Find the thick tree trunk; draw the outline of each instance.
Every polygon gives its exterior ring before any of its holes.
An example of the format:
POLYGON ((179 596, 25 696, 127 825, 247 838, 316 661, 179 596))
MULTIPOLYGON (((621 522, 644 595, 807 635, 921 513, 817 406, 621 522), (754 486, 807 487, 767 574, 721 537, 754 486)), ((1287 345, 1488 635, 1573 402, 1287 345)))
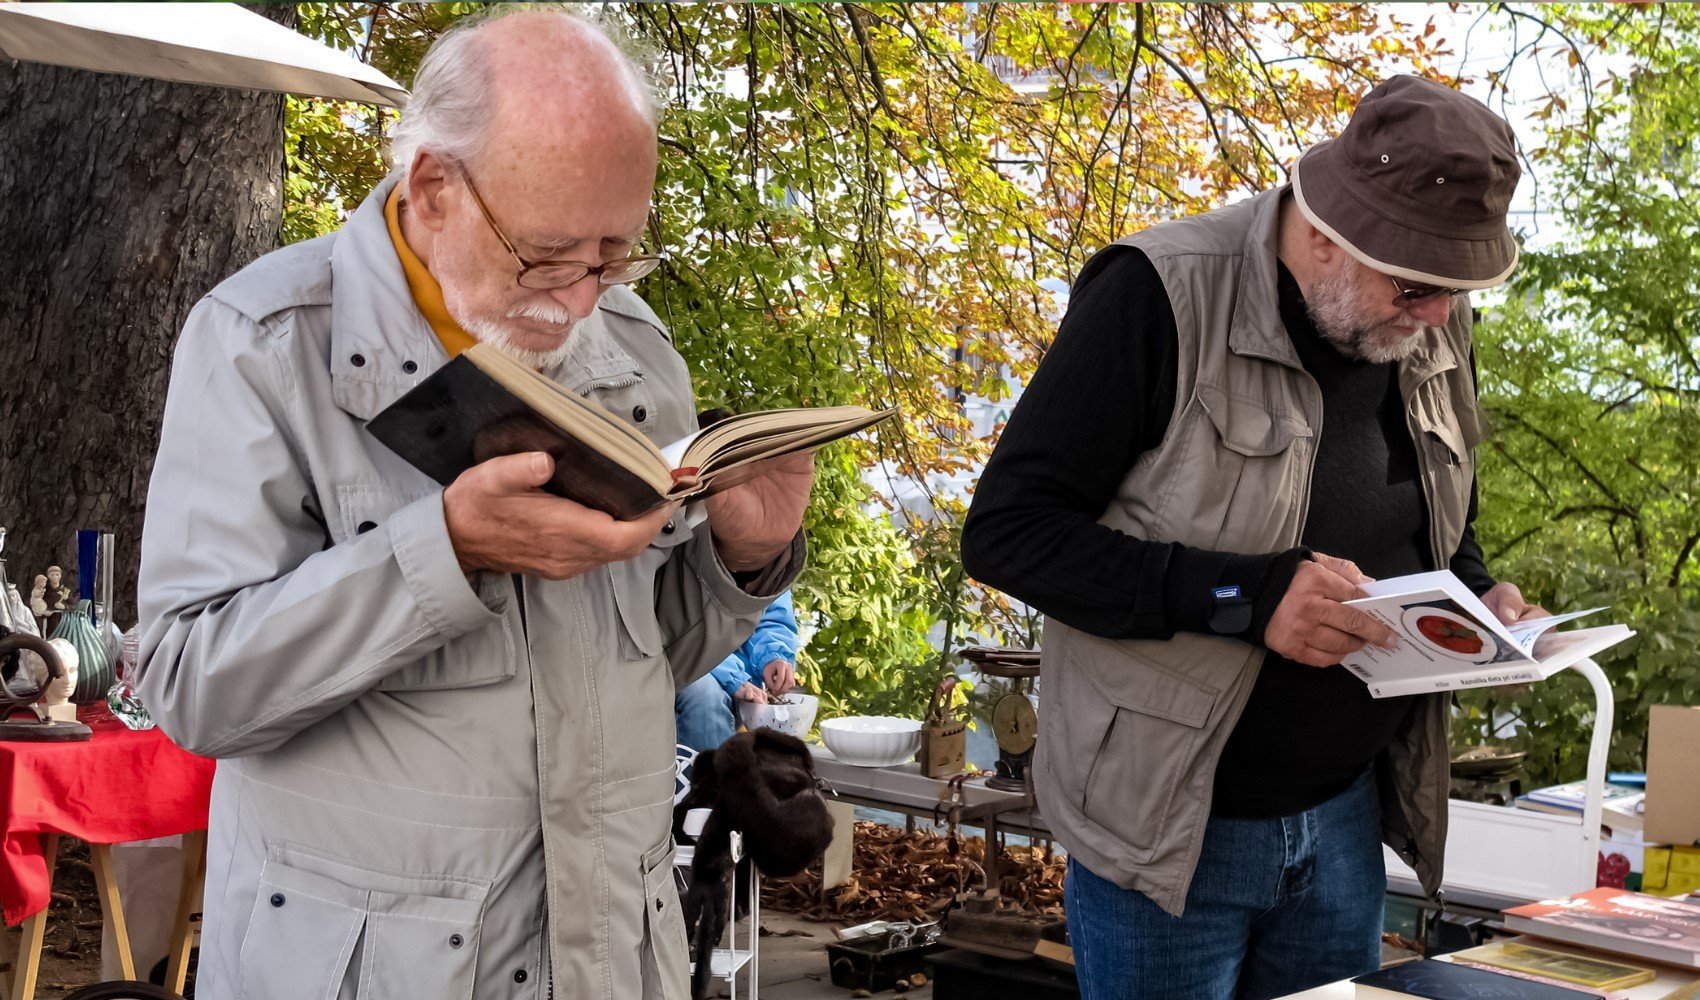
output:
MULTIPOLYGON (((173 345, 190 308, 217 282, 278 244, 283 200, 284 100, 281 95, 170 83, 23 63, 0 63, 0 526, 6 526, 5 569, 27 600, 31 581, 51 564, 64 567, 67 585, 75 586, 75 528, 100 528, 117 534, 115 621, 125 628, 135 621, 135 588, 144 501, 157 443, 173 345)), ((294 5, 270 5, 267 16, 294 27, 294 5)))

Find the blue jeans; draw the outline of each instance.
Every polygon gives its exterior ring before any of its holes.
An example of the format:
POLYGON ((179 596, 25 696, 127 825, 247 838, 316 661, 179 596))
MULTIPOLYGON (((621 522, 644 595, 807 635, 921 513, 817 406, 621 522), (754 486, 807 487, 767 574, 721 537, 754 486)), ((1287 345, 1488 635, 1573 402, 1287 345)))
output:
POLYGON ((1378 969, 1386 885, 1380 840, 1378 788, 1372 771, 1338 796, 1310 810, 1285 818, 1247 820, 1211 817, 1182 917, 1169 915, 1139 891, 1121 888, 1070 859, 1064 895, 1082 1000, 1257 1000, 1284 995, 1378 969))
POLYGON ((675 700, 676 725, 676 741, 699 752, 716 748, 735 733, 737 722, 730 695, 726 693, 712 675, 706 675, 676 693, 675 700))

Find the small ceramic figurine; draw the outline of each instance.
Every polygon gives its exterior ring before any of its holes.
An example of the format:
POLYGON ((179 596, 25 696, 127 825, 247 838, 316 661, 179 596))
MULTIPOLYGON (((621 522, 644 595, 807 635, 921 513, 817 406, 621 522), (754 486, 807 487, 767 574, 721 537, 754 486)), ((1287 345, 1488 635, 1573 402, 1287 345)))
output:
POLYGON ((44 575, 36 575, 31 592, 29 605, 32 612, 37 618, 43 618, 47 616, 48 610, 45 597, 48 578, 44 575))
POLYGON ((62 569, 57 566, 50 566, 47 571, 46 578, 47 591, 45 596, 49 613, 56 613, 65 611, 71 596, 71 589, 62 585, 62 569))
POLYGON ((8 583, 3 596, 8 605, 10 622, 10 626, 13 630, 39 636, 39 626, 35 616, 18 591, 17 585, 8 583))

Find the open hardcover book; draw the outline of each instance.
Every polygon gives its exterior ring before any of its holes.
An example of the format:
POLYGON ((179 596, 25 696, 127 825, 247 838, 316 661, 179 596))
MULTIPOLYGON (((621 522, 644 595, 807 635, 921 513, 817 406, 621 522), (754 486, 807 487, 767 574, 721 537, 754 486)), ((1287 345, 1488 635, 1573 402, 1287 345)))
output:
POLYGON ((1346 603, 1378 618, 1395 633, 1397 645, 1391 650, 1368 646, 1344 658, 1341 663, 1367 683, 1372 697, 1380 698, 1439 691, 1538 681, 1635 635, 1623 624, 1552 632, 1556 625, 1605 609, 1597 608, 1504 625, 1457 576, 1445 570, 1371 582, 1360 587, 1366 596, 1346 603))
POLYGON ((814 449, 867 428, 897 413, 894 407, 876 412, 857 406, 768 410, 737 415, 666 446, 657 446, 634 427, 595 403, 552 381, 488 345, 479 343, 462 353, 373 418, 367 428, 390 449, 445 486, 468 468, 499 455, 541 451, 554 457, 555 473, 543 489, 622 519, 632 519, 666 503, 701 498, 740 481, 747 467, 762 460, 814 449))

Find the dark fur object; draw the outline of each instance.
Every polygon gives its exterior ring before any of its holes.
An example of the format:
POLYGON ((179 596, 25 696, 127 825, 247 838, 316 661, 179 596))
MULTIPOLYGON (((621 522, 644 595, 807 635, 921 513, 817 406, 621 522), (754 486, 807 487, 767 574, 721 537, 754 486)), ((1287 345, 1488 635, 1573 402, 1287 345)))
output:
POLYGON ((736 830, 742 835, 746 856, 765 874, 783 878, 802 871, 821 856, 832 838, 832 820, 820 791, 809 751, 800 740, 765 727, 730 738, 718 748, 698 754, 691 767, 691 788, 674 809, 674 836, 680 842, 690 842, 682 830, 685 815, 692 809, 705 807, 713 810, 696 841, 689 888, 683 900, 685 922, 698 964, 692 980, 692 997, 700 1000, 706 995, 710 956, 727 923, 727 879, 733 870, 729 835, 736 830))

